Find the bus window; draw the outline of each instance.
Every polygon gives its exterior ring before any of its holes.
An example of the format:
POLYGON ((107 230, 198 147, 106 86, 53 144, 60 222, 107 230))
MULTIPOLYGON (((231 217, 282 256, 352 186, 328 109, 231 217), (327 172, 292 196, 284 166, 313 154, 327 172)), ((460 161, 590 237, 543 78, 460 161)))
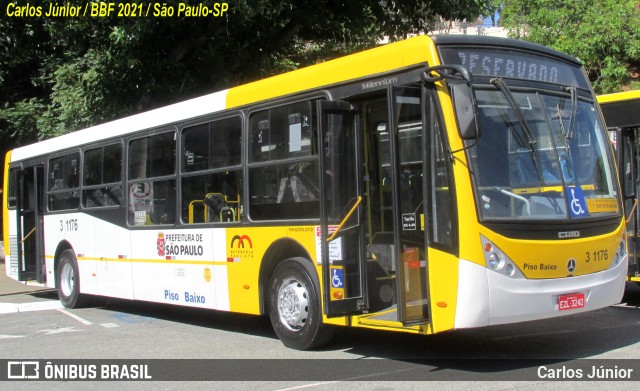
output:
POLYGON ((251 217, 256 220, 289 219, 319 218, 319 179, 317 175, 318 169, 317 161, 264 166, 251 169, 250 174, 251 204, 251 217))
POLYGON ((122 147, 119 143, 107 146, 87 150, 84 154, 83 177, 82 206, 87 208, 109 206, 116 206, 121 205, 122 191, 121 175, 122 167, 122 147))
POLYGON ((49 160, 48 190, 49 210, 53 211, 79 208, 79 161, 80 157, 78 152, 70 154, 54 158, 49 160))
POLYGON ((176 183, 175 178, 175 132, 166 132, 130 141, 129 154, 129 185, 128 220, 130 225, 142 225, 173 224, 175 220, 176 183))
POLYGON ((189 224, 198 223, 239 221, 241 217, 242 174, 238 166, 241 161, 241 154, 242 130, 240 117, 233 117, 184 128, 182 133, 183 147, 182 173, 188 175, 181 178, 181 188, 182 222, 189 224), (198 175, 189 175, 196 171, 198 175))
POLYGON ((263 163, 258 166, 251 167, 249 172, 250 180, 250 215, 253 220, 296 219, 319 218, 319 185, 317 149, 317 135, 313 120, 313 105, 309 102, 301 102, 254 113, 250 118, 251 130, 251 163, 263 163))
POLYGON ((233 117, 188 127, 182 131, 182 171, 185 175, 181 178, 182 186, 182 222, 189 224, 240 221, 242 209, 240 199, 242 192, 242 173, 239 167, 242 148, 242 123, 240 117, 233 117), (190 175, 197 172, 197 175, 190 175))
POLYGON ((188 224, 214 222, 228 222, 240 220, 241 214, 240 196, 242 192, 242 176, 240 170, 233 170, 195 175, 181 178, 182 188, 182 221, 188 224))
MULTIPOLYGON (((607 145, 603 139, 602 130, 592 103, 584 100, 577 100, 573 105, 568 96, 560 96, 539 92, 514 91, 513 96, 518 105, 510 106, 502 92, 477 89, 476 94, 479 104, 479 120, 482 133, 477 144, 469 149, 480 203, 478 209, 483 219, 558 219, 587 217, 591 215, 618 213, 616 198, 617 194, 617 184, 610 172, 610 163, 606 151, 607 145), (567 206, 565 193, 572 197, 571 189, 579 186, 584 194, 584 202, 595 206, 586 213, 573 213, 567 206), (522 123, 518 118, 518 113, 522 116, 522 123)), ((575 209, 585 212, 585 208, 575 209)))
POLYGON ((182 172, 192 172, 210 169, 223 168, 240 164, 242 139, 241 125, 241 121, 239 117, 230 118, 201 124, 185 128, 182 133, 183 147, 183 151, 182 172))
POLYGON ((14 209, 17 205, 17 195, 18 177, 18 173, 19 169, 16 167, 9 169, 8 195, 7 200, 9 210, 10 209, 14 209))
POLYGON ((302 102, 286 106, 282 106, 256 113, 251 116, 251 145, 251 162, 269 161, 297 157, 305 157, 317 154, 315 131, 312 120, 312 107, 311 102, 302 102))

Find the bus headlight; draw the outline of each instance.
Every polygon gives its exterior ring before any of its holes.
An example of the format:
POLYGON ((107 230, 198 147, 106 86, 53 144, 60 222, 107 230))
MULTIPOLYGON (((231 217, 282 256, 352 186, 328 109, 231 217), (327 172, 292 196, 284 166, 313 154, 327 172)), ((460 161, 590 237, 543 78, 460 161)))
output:
POLYGON ((617 249, 612 261, 609 266, 609 269, 611 269, 619 265, 619 264, 624 258, 627 254, 627 250, 624 238, 620 243, 617 249))
POLYGON ((511 278, 526 278, 523 274, 511 259, 502 251, 490 241, 488 239, 481 235, 481 239, 483 250, 483 252, 488 269, 511 278))

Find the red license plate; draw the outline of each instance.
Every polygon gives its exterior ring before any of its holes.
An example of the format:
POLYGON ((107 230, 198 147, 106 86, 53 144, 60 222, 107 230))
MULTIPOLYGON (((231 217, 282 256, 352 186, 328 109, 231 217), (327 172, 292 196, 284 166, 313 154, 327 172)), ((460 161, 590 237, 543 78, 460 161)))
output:
POLYGON ((567 310, 582 308, 585 306, 585 295, 582 293, 578 293, 574 294, 562 295, 558 297, 558 308, 560 311, 567 310))

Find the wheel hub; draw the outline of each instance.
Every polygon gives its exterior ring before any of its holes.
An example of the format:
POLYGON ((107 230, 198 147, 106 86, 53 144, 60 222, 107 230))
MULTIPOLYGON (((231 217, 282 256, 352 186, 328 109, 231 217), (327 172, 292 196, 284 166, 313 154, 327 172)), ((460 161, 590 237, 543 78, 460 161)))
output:
POLYGON ((75 279, 73 267, 69 263, 65 263, 62 268, 60 276, 60 282, 62 291, 64 295, 68 297, 72 294, 75 284, 75 279))
POLYGON ((308 293, 305 286, 294 278, 284 282, 280 288, 278 294, 278 299, 277 304, 280 317, 282 323, 291 330, 297 331, 305 326, 308 316, 308 308, 309 304, 308 297, 308 293))

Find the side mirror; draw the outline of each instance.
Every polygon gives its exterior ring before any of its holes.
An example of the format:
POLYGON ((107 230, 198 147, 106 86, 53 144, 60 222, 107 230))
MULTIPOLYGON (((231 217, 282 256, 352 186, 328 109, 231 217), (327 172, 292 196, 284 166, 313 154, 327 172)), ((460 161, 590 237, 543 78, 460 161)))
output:
POLYGON ((470 85, 465 83, 451 85, 452 95, 454 107, 455 109, 459 134, 462 140, 474 140, 478 138, 479 134, 476 120, 475 109, 475 101, 472 89, 470 85))

